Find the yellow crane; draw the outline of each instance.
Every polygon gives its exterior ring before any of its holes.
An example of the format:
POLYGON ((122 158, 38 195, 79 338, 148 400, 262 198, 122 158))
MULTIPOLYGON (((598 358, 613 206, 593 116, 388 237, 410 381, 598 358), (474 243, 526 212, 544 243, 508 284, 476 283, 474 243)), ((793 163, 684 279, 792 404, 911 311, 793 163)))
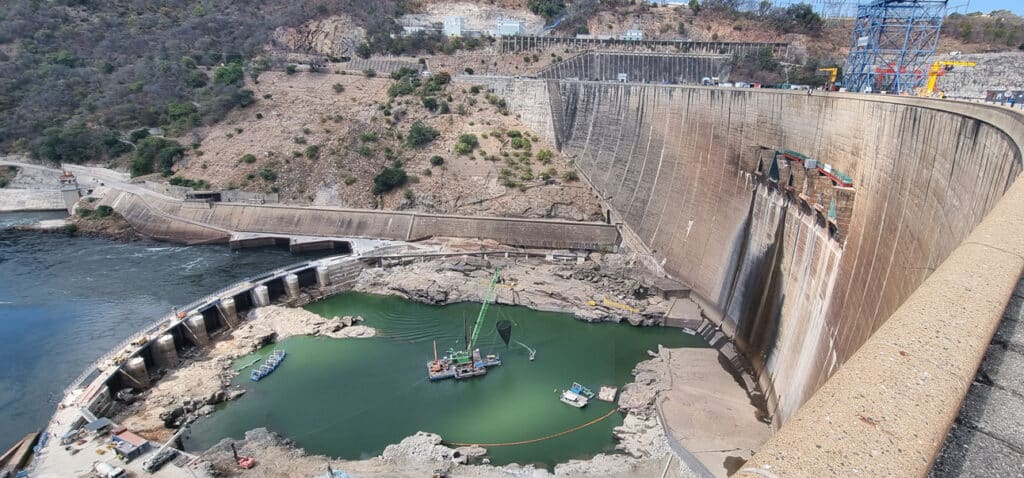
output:
POLYGON ((918 90, 919 96, 931 96, 935 93, 935 89, 938 77, 943 75, 947 72, 955 67, 974 67, 977 63, 970 61, 935 61, 929 68, 927 80, 925 86, 918 90))
POLYGON ((837 79, 838 71, 838 67, 826 67, 824 68, 820 68, 816 71, 827 73, 829 79, 827 86, 830 91, 834 85, 837 79))

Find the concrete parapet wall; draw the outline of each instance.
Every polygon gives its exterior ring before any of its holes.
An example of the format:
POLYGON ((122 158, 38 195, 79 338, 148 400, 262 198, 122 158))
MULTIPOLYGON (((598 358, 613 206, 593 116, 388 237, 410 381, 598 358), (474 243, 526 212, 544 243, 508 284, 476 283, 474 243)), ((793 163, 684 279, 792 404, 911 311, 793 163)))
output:
POLYGON ((586 52, 572 58, 551 65, 538 73, 537 77, 549 79, 564 79, 573 78, 581 80, 604 81, 619 81, 619 75, 625 74, 627 82, 677 84, 685 83, 699 84, 704 77, 717 77, 726 82, 732 57, 728 55, 610 52, 586 52))
POLYGON ((605 224, 550 220, 448 216, 386 211, 218 203, 184 202, 148 195, 144 197, 128 192, 119 192, 104 199, 103 203, 111 205, 142 233, 160 239, 185 243, 226 242, 233 233, 257 233, 341 238, 358 237, 397 240, 418 240, 436 236, 472 238, 494 240, 504 244, 528 247, 615 250, 619 239, 616 227, 605 224))
POLYGON ((589 50, 604 49, 646 51, 668 51, 682 53, 696 53, 740 55, 759 52, 764 49, 770 49, 775 56, 784 57, 788 55, 789 43, 733 42, 713 42, 673 40, 632 40, 538 36, 523 36, 501 37, 498 42, 498 47, 501 52, 512 52, 553 47, 563 47, 567 49, 589 50))
POLYGON ((912 98, 774 91, 561 81, 557 89, 562 112, 555 112, 558 144, 573 159, 612 211, 612 222, 622 222, 635 233, 670 274, 691 286, 706 305, 707 315, 719 316, 759 372, 778 426, 791 416, 886 320, 962 242, 993 207, 1020 172, 1024 122, 1019 114, 981 105, 912 98), (758 147, 797 150, 852 175, 857 193, 844 211, 849 228, 838 242, 813 210, 795 205, 753 181, 750 172, 758 147))

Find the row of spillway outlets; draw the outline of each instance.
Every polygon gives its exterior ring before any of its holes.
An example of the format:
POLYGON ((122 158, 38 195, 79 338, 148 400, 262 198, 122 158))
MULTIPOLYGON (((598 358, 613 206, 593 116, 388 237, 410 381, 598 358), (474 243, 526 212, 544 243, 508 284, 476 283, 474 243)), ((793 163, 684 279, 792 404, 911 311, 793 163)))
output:
MULTIPOLYGON (((120 366, 124 376, 127 376, 126 385, 139 390, 149 388, 152 383, 150 368, 168 370, 176 368, 179 363, 178 345, 175 336, 201 348, 209 346, 211 338, 204 312, 209 312, 216 315, 227 329, 235 329, 240 323, 239 307, 243 310, 271 305, 271 291, 267 284, 278 278, 282 280, 284 293, 290 301, 298 298, 301 291, 299 276, 293 272, 284 276, 270 279, 241 294, 220 298, 212 309, 196 310, 179 324, 168 329, 149 344, 149 361, 138 351, 120 366)), ((314 268, 316 284, 319 288, 323 289, 331 285, 330 271, 327 265, 319 265, 314 268)), ((278 365, 283 357, 283 350, 272 355, 275 362, 270 370, 278 365)))

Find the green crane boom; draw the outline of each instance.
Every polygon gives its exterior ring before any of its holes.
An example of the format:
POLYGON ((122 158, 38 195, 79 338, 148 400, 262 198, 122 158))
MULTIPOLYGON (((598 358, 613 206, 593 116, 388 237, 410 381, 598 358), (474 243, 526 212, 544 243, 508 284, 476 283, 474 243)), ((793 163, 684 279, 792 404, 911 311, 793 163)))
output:
POLYGON ((500 268, 496 268, 481 308, 470 340, 467 345, 467 354, 471 353, 479 334, 485 315, 490 303, 494 298, 496 289, 496 285, 499 278, 500 268))

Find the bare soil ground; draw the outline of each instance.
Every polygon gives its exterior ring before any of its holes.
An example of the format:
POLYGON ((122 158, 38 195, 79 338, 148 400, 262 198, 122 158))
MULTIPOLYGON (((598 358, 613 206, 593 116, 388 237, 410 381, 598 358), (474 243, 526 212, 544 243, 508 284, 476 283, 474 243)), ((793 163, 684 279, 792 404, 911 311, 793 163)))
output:
MULTIPOLYGON (((231 113, 225 121, 198 131, 200 145, 177 169, 178 176, 206 180, 216 188, 231 188, 280 193, 283 202, 364 208, 411 209, 425 212, 524 217, 554 217, 578 220, 599 220, 601 211, 594 197, 581 182, 561 179, 572 168, 567 159, 514 118, 488 102, 486 90, 474 93, 469 84, 450 84, 436 98, 449 104, 450 114, 428 112, 417 95, 404 95, 390 100, 387 91, 393 79, 327 72, 267 73, 261 75, 258 83, 252 84, 257 103, 231 113), (374 176, 397 160, 410 175, 410 184, 377 198, 372 192, 374 176), (420 121, 436 129, 441 136, 423 147, 409 147, 403 139, 414 121, 420 121), (470 154, 457 154, 454 147, 463 133, 477 134, 479 147, 470 154), (520 131, 531 141, 528 148, 513 148, 508 131, 520 131), (430 158, 440 155, 444 165, 431 166, 430 158), (541 150, 552 151, 551 159, 541 159, 541 150), (361 133, 375 133, 376 139, 359 138, 361 133)), ((186 137, 180 140, 188 145, 194 138, 186 137)))

